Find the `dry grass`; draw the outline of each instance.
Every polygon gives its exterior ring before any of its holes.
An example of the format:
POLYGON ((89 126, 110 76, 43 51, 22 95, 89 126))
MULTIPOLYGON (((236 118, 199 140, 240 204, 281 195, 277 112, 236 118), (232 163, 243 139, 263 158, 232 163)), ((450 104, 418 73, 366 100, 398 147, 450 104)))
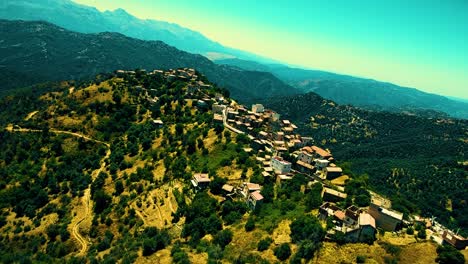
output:
POLYGON ((409 235, 405 233, 397 234, 395 234, 391 232, 385 232, 385 235, 379 237, 379 240, 385 242, 395 245, 399 246, 403 246, 412 244, 417 242, 417 241, 414 235, 409 235))
POLYGON ((163 264, 168 263, 172 263, 172 259, 170 251, 171 250, 167 248, 159 251, 149 256, 143 257, 145 256, 140 256, 136 259, 134 263, 139 264, 148 264, 159 263, 163 264))
POLYGON ((279 223, 277 228, 274 230, 272 235, 273 243, 277 245, 284 243, 288 243, 292 242, 290 236, 291 232, 290 228, 291 220, 284 220, 279 223))
POLYGON ((241 180, 242 170, 237 168, 233 165, 230 166, 222 167, 217 170, 216 172, 219 177, 225 178, 227 179, 229 183, 240 183, 241 180))
POLYGON ((465 258, 465 262, 468 263, 468 249, 465 249, 460 251, 464 256, 465 258))
POLYGON ((215 142, 217 139, 218 138, 214 130, 215 129, 210 129, 207 136, 203 139, 205 148, 206 148, 210 151, 212 151, 215 145, 215 142))
POLYGON ((337 178, 332 180, 331 183, 335 185, 342 186, 346 185, 345 184, 345 181, 349 179, 349 176, 347 175, 343 175, 337 178))
POLYGON ((384 263, 384 256, 388 256, 384 249, 376 243, 371 246, 364 244, 359 243, 357 244, 347 244, 339 246, 335 243, 328 242, 324 242, 324 246, 322 248, 316 256, 310 263, 356 263, 356 256, 366 256, 366 263, 384 263))
POLYGON ((437 251, 436 253, 437 246, 435 243, 429 242, 422 243, 414 243, 410 245, 404 247, 400 255, 400 263, 422 264, 431 263, 435 263, 435 259, 437 256, 437 251))
POLYGON ((176 212, 178 206, 174 196, 172 192, 174 188, 175 189, 179 189, 180 192, 183 186, 179 183, 177 183, 173 186, 169 186, 169 184, 164 185, 157 189, 153 190, 144 196, 140 196, 141 206, 139 208, 135 202, 134 207, 138 215, 142 220, 146 226, 154 226, 160 228, 168 228, 172 226, 172 213, 176 212))

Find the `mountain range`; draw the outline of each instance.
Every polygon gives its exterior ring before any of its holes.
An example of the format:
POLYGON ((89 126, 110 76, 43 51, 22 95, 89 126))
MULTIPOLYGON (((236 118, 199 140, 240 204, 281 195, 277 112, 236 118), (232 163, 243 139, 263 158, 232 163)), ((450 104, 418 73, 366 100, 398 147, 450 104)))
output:
POLYGON ((229 89, 233 97, 242 99, 262 97, 266 94, 271 96, 296 94, 300 92, 296 89, 285 84, 270 73, 242 70, 228 66, 217 65, 205 57, 179 50, 160 41, 144 41, 128 37, 118 33, 102 33, 86 34, 69 31, 47 22, 14 21, 0 20, 0 56, 3 58, 0 65, 5 71, 0 72, 0 90, 7 90, 39 82, 73 79, 86 79, 103 72, 109 72, 120 69, 128 70, 137 68, 150 70, 189 67, 197 69, 219 85, 229 89))
MULTIPOLYGON (((122 9, 101 12, 95 8, 75 3, 69 0, 4 0, 0 5, 0 18, 28 20, 44 20, 69 30, 84 33, 117 32, 133 38, 145 40, 160 40, 181 50, 206 56, 224 67, 214 69, 210 64, 210 69, 200 68, 210 79, 219 85, 227 86, 233 93, 233 97, 244 99, 303 93, 312 91, 341 104, 349 104, 367 109, 400 112, 407 112, 413 114, 441 112, 457 118, 468 118, 468 103, 414 89, 369 79, 360 78, 323 71, 294 68, 275 62, 274 60, 243 51, 227 47, 209 39, 200 33, 175 24, 157 20, 141 19, 133 16, 122 9), (225 79, 226 74, 233 74, 235 78, 225 79)), ((22 86, 36 82, 41 79, 34 75, 23 76, 8 68, 2 75, 10 86, 17 85, 22 86)), ((196 60, 200 60, 200 64, 208 66, 207 60, 198 56, 196 60)), ((177 64, 173 63, 173 67, 185 67, 190 65, 177 64)), ((121 66, 139 66, 137 62, 121 66)), ((71 75, 62 78, 75 77, 71 75)))
POLYGON ((323 97, 334 101, 340 104, 347 104, 373 110, 383 110, 397 112, 406 111, 416 113, 422 111, 433 110, 446 113, 453 117, 468 118, 468 103, 461 101, 434 94, 424 92, 414 88, 402 87, 394 84, 356 77, 317 70, 309 70, 294 68, 279 64, 264 64, 252 61, 237 59, 224 59, 214 61, 222 65, 228 65, 247 70, 256 71, 269 72, 288 84, 300 90, 304 93, 311 92, 315 92, 323 97))
POLYGON ((12 20, 44 20, 73 31, 84 33, 117 32, 127 36, 144 40, 159 40, 176 47, 181 50, 206 56, 213 58, 230 58, 234 57, 248 59, 270 63, 274 61, 251 53, 227 47, 209 39, 198 32, 180 26, 176 24, 167 22, 150 19, 140 19, 128 13, 122 9, 101 12, 93 7, 79 4, 69 0, 4 0, 0 5, 0 18, 12 20))

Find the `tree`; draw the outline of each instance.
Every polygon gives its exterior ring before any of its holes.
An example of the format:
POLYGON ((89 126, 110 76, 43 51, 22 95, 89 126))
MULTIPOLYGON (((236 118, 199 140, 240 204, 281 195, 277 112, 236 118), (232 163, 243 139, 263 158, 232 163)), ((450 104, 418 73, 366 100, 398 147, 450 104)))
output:
POLYGON ((94 197, 93 197, 95 202, 94 209, 95 213, 98 214, 102 213, 110 204, 111 202, 111 197, 108 195, 102 190, 98 190, 94 193, 94 197))
POLYGON ((422 228, 422 229, 418 231, 417 237, 421 239, 426 239, 427 236, 425 228, 422 228))
POLYGON ((291 254, 291 249, 289 244, 287 243, 283 243, 274 249, 274 254, 279 260, 284 261, 289 258, 289 257, 291 254))
POLYGON ((260 240, 257 246, 257 250, 260 251, 262 251, 267 250, 272 242, 272 239, 269 237, 268 236, 267 238, 260 240))
POLYGON ((117 180, 115 183, 115 195, 117 196, 121 194, 124 190, 124 186, 121 180, 117 180))
POLYGON ((312 216, 302 215, 295 220, 290 224, 291 234, 291 238, 294 243, 300 242, 304 240, 310 240, 315 243, 319 243, 325 237, 325 232, 317 218, 312 216))
POLYGON ((255 229, 255 221, 253 217, 249 217, 244 227, 247 232, 253 231, 251 230, 255 229))
POLYGON ((449 245, 445 245, 443 246, 438 246, 437 251, 438 257, 437 255, 436 261, 437 263, 444 264, 461 264, 465 263, 465 256, 453 247, 449 245))
POLYGON ((321 194, 323 186, 319 183, 317 183, 313 185, 311 189, 307 194, 306 196, 305 203, 307 210, 310 210, 319 208, 322 203, 322 199, 321 194))
POLYGON ((361 194, 356 196, 354 202, 355 202, 357 206, 361 207, 365 207, 370 205, 371 197, 363 194, 361 194))
POLYGON ((226 229, 218 232, 215 236, 213 241, 216 245, 217 243, 223 250, 232 240, 233 234, 231 230, 227 229, 226 229))
POLYGON ((209 186, 212 193, 215 194, 220 194, 222 190, 222 187, 225 183, 226 185, 227 180, 224 178, 220 177, 216 175, 215 175, 213 180, 211 181, 209 186))

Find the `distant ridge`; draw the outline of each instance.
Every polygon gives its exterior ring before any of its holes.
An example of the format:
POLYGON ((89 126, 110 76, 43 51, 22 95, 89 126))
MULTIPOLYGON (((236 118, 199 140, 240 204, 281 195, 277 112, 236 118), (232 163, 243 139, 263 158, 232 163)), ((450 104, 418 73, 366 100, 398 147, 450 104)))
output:
POLYGON ((187 52, 200 54, 212 58, 229 58, 236 57, 270 63, 274 62, 273 60, 247 52, 223 46, 219 43, 211 40, 200 33, 178 25, 174 23, 150 19, 140 19, 128 13, 123 9, 117 9, 113 11, 107 11, 101 12, 95 8, 73 2, 69 0, 3 0, 0 6, 0 18, 12 20, 24 20, 33 21, 42 20, 50 22, 69 30, 84 33, 115 32, 121 33, 127 36, 144 40, 159 40, 176 47, 187 52))
POLYGON ((85 34, 69 31, 47 22, 33 22, 0 20, 0 38, 4 40, 0 45, 0 55, 3 59, 1 65, 4 70, 0 72, 0 90, 5 90, 39 82, 69 79, 86 79, 102 72, 109 72, 119 69, 133 69, 140 68, 145 69, 190 67, 199 70, 219 85, 229 89, 233 97, 243 100, 273 96, 283 96, 301 93, 296 89, 285 84, 270 73, 240 70, 229 66, 219 66, 202 56, 181 51, 160 41, 146 41, 130 38, 118 33, 111 33, 85 34))
POLYGON ((288 67, 283 65, 273 64, 262 64, 257 62, 237 59, 224 59, 214 61, 222 65, 228 65, 247 70, 260 71, 265 71, 271 73, 288 84, 299 89, 303 92, 315 92, 323 97, 334 101, 340 104, 348 104, 374 110, 382 110, 398 112, 407 111, 418 113, 429 111, 437 111, 445 113, 453 117, 468 119, 468 100, 454 99, 421 91, 414 88, 403 87, 389 83, 368 79, 354 77, 316 70, 307 70, 288 67))

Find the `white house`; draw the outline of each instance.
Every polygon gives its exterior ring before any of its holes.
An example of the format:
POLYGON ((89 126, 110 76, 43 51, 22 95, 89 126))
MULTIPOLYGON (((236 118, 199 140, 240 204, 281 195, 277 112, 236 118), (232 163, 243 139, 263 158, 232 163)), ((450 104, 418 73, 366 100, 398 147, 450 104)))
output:
POLYGON ((285 160, 278 156, 276 156, 271 159, 271 166, 276 173, 282 174, 289 173, 291 170, 291 163, 285 160))
POLYGON ((252 112, 257 113, 263 113, 264 111, 264 106, 261 104, 253 104, 252 107, 252 112))

